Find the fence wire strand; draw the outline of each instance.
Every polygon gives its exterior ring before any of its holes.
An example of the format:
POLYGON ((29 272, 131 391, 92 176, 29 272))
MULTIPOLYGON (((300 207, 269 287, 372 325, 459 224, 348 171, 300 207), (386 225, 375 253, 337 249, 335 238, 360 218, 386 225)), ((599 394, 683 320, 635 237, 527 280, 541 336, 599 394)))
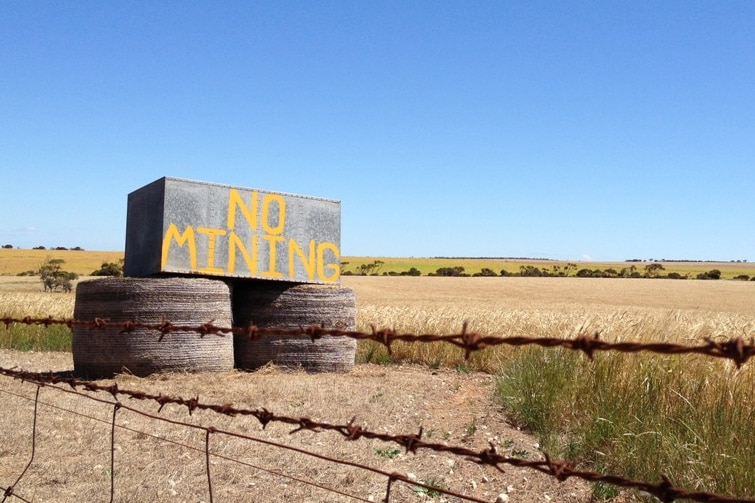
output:
POLYGON ((723 341, 705 338, 705 344, 694 346, 662 342, 647 343, 635 342, 609 342, 601 340, 599 332, 591 333, 581 333, 574 339, 516 336, 491 336, 468 330, 468 322, 463 322, 461 333, 444 335, 400 333, 388 328, 377 329, 373 324, 370 332, 351 331, 312 325, 295 329, 275 328, 261 328, 251 324, 244 327, 222 327, 214 325, 212 321, 196 325, 177 325, 167 320, 154 324, 131 321, 113 322, 104 318, 85 320, 23 317, 15 318, 6 316, 0 319, 6 328, 15 323, 44 326, 61 325, 91 329, 118 328, 120 335, 130 334, 136 330, 152 330, 164 336, 174 332, 194 332, 203 337, 209 335, 219 336, 234 335, 246 336, 253 340, 266 336, 309 336, 313 342, 326 336, 337 337, 348 337, 358 340, 370 340, 384 345, 390 355, 393 342, 446 343, 463 349, 467 360, 473 352, 501 345, 518 346, 535 345, 547 348, 560 347, 571 350, 581 351, 591 358, 595 352, 615 351, 625 353, 649 352, 668 355, 695 354, 732 360, 739 369, 755 354, 755 337, 751 337, 748 342, 740 336, 723 341))

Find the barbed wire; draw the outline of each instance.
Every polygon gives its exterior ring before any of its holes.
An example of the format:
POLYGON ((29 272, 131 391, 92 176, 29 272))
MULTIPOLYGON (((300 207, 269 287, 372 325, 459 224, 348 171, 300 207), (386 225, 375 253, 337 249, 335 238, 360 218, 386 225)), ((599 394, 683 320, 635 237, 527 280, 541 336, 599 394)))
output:
MULTIPOLYGON (((34 399, 34 432, 36 432, 38 406, 41 404, 88 419, 110 425, 110 473, 115 474, 115 429, 120 428, 136 433, 142 434, 186 448, 204 453, 206 461, 205 468, 210 502, 214 501, 209 459, 212 456, 254 468, 359 501, 369 502, 370 500, 309 480, 254 465, 250 463, 216 453, 210 452, 209 445, 210 434, 220 434, 267 445, 276 448, 295 452, 329 462, 348 466, 384 476, 388 481, 384 503, 390 503, 390 489, 394 481, 400 481, 432 491, 475 503, 488 503, 487 501, 437 486, 426 484, 401 473, 389 472, 359 463, 340 459, 284 444, 210 426, 200 425, 154 415, 133 407, 128 406, 119 401, 107 400, 77 391, 75 385, 68 389, 55 386, 55 383, 22 379, 37 385, 37 392, 34 399), (203 431, 206 435, 203 449, 115 423, 118 410, 125 410, 153 420, 203 431), (39 401, 39 391, 41 387, 74 394, 113 407, 112 420, 108 421, 55 405, 39 401)), ((10 496, 27 501, 15 491, 15 487, 26 472, 34 459, 34 447, 30 461, 15 482, 5 490, 3 502, 10 496)), ((114 500, 115 491, 114 480, 111 475, 110 494, 110 502, 114 500)), ((5 369, 0 368, 0 374, 8 376, 13 373, 12 369, 5 369), (2 372, 7 370, 11 373, 2 372)), ((0 392, 27 399, 27 397, 1 389, 0 392)), ((47 376, 39 373, 25 373, 29 375, 47 376)))
POLYGON ((158 332, 163 337, 173 332, 194 332, 203 337, 208 335, 225 336, 230 334, 245 336, 253 340, 266 336, 306 336, 315 341, 325 336, 348 337, 358 340, 370 340, 384 345, 390 355, 393 342, 422 343, 447 343, 463 349, 467 359, 475 352, 501 345, 517 346, 534 345, 546 348, 558 347, 584 352, 591 360, 595 352, 615 351, 625 353, 648 352, 667 355, 696 354, 732 360, 739 369, 755 354, 755 337, 751 337, 748 343, 742 336, 719 341, 706 337, 703 344, 695 346, 664 342, 610 342, 601 340, 599 332, 590 334, 582 332, 572 339, 544 337, 510 336, 491 336, 468 330, 468 322, 463 322, 461 333, 444 335, 401 333, 389 328, 378 329, 373 324, 370 332, 350 331, 313 325, 291 329, 281 328, 263 328, 250 324, 244 327, 223 327, 214 325, 212 321, 196 325, 178 325, 166 320, 159 323, 143 323, 134 321, 112 322, 104 318, 85 320, 23 317, 15 318, 6 316, 0 319, 6 328, 15 323, 41 326, 64 325, 70 328, 77 327, 102 330, 116 328, 121 336, 139 330, 150 330, 158 332))
MULTIPOLYGON (((487 449, 476 451, 467 447, 422 441, 423 428, 416 433, 394 435, 370 431, 355 423, 354 418, 344 425, 312 420, 306 417, 293 417, 275 414, 265 408, 249 409, 238 408, 227 404, 219 405, 200 402, 198 397, 186 398, 150 393, 139 390, 120 389, 117 384, 103 385, 92 381, 46 373, 31 372, 0 367, 0 374, 42 386, 66 385, 75 391, 80 388, 89 392, 104 392, 110 394, 116 402, 106 402, 113 405, 114 411, 123 408, 157 419, 190 427, 205 429, 209 443, 209 433, 222 433, 255 440, 251 437, 210 427, 200 426, 150 415, 142 411, 124 405, 117 400, 119 396, 140 400, 150 400, 159 405, 158 414, 168 404, 185 407, 190 415, 197 410, 207 410, 232 417, 244 415, 256 417, 263 429, 270 423, 277 422, 294 426, 290 434, 306 431, 317 433, 331 431, 340 434, 346 441, 354 441, 364 438, 396 444, 404 448, 406 453, 416 454, 419 450, 429 450, 440 453, 448 453, 482 465, 490 465, 503 472, 503 465, 527 468, 549 475, 562 482, 570 478, 577 478, 590 482, 601 482, 627 489, 634 489, 654 496, 665 503, 669 503, 679 499, 686 499, 702 502, 735 503, 755 503, 755 500, 737 498, 697 491, 690 491, 674 486, 665 475, 661 475, 661 481, 657 483, 639 481, 615 475, 606 475, 591 471, 577 470, 571 462, 563 460, 554 460, 545 452, 542 460, 528 460, 500 455, 492 443, 487 449)), ((391 480, 402 480, 412 484, 416 482, 401 474, 383 472, 389 479, 387 493, 389 495, 391 480)), ((483 501, 444 490, 439 492, 473 501, 483 501)), ((317 454, 321 458, 336 462, 341 461, 317 454)), ((440 489, 427 486, 433 490, 440 489)))

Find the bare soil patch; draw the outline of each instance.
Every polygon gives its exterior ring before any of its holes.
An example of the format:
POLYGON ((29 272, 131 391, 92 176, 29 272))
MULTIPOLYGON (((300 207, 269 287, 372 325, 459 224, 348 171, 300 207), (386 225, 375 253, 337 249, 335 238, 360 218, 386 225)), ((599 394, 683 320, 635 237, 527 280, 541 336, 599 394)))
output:
MULTIPOLYGON (((125 375, 99 383, 116 382, 120 388, 198 399, 204 403, 228 404, 247 409, 263 407, 278 414, 346 425, 351 419, 368 430, 393 434, 410 434, 424 428, 423 439, 481 450, 493 443, 501 453, 541 459, 535 439, 509 424, 493 400, 494 376, 412 366, 357 365, 352 372, 340 374, 314 374, 270 368, 251 373, 236 371, 216 374, 164 374, 143 378, 125 375)), ((504 472, 449 455, 427 451, 405 454, 398 445, 362 439, 350 443, 334 432, 290 434, 291 426, 270 423, 264 431, 254 417, 231 417, 196 410, 190 417, 186 409, 169 404, 159 413, 157 403, 121 398, 123 404, 164 418, 231 431, 392 472, 415 475, 418 481, 494 502, 499 494, 506 493, 510 502, 589 501, 589 486, 575 479, 562 483, 532 470, 505 466, 504 472)), ((15 490, 24 497, 36 501, 109 501, 110 492, 110 434, 113 406, 44 386, 41 390, 37 423, 37 446, 34 461, 15 490)), ((383 501, 387 482, 386 477, 262 444, 217 433, 211 436, 211 477, 215 501, 350 501, 354 499, 298 482, 295 478, 311 481, 369 501, 383 501)), ((115 501, 209 501, 204 449, 206 432, 145 417, 121 408, 116 415, 115 450, 115 501)), ((35 385, 0 376, 3 413, 0 422, 0 484, 8 488, 19 475, 30 458, 35 385)), ((36 371, 68 372, 74 367, 69 353, 27 353, 1 350, 0 366, 36 371)), ((432 496, 410 484, 395 483, 389 501, 457 501, 446 496, 432 496)), ((95 393, 96 398, 112 400, 109 394, 95 393)))

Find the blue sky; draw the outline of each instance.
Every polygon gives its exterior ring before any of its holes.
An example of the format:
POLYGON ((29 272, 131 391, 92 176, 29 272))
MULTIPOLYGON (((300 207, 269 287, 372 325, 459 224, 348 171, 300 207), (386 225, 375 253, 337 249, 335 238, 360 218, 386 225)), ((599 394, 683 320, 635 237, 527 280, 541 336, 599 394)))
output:
POLYGON ((342 200, 341 254, 376 256, 522 256, 574 260, 622 260, 632 258, 755 260, 755 1, 558 1, 548 2, 354 1, 322 2, 8 1, 0 4, 0 244, 114 250, 124 249, 127 194, 163 176, 168 176, 342 200))

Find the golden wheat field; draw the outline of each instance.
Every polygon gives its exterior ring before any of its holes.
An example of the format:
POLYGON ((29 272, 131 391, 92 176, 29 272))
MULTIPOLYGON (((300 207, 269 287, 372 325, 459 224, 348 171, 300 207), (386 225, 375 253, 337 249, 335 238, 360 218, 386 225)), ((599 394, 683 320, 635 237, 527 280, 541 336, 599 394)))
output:
MULTIPOLYGON (((724 281, 679 281, 634 279, 560 278, 343 277, 343 284, 354 289, 357 296, 359 329, 368 330, 371 324, 403 331, 433 333, 458 333, 466 320, 470 329, 488 335, 546 337, 572 337, 582 332, 599 333, 608 340, 683 341, 688 342, 701 341, 706 337, 752 336, 755 332, 755 286, 750 282, 724 281)), ((494 371, 494 358, 482 366, 494 371)), ((416 348, 405 351, 427 351, 416 348)))

